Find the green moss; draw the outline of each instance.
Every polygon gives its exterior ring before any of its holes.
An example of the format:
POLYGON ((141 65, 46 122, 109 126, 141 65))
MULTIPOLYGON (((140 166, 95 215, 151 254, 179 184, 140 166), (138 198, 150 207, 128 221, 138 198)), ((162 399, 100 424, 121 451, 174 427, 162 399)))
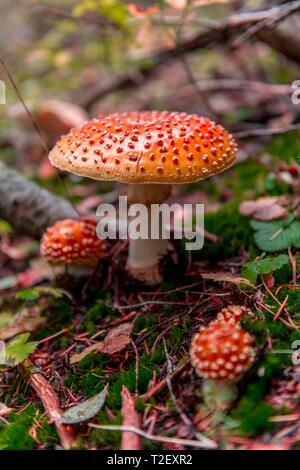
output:
POLYGON ((9 424, 7 426, 0 422, 0 449, 13 450, 31 450, 35 448, 36 444, 33 438, 29 435, 29 431, 33 423, 33 419, 35 415, 35 409, 33 405, 29 405, 22 413, 18 414, 10 414, 9 419, 9 424))
MULTIPOLYGON (((109 377, 110 388, 109 395, 107 399, 107 405, 113 409, 119 409, 121 405, 121 390, 123 385, 125 385, 131 393, 135 392, 136 382, 136 367, 134 363, 128 369, 122 370, 117 373, 113 374, 109 377)), ((162 345, 158 344, 153 354, 143 354, 140 358, 138 372, 138 388, 139 394, 145 393, 147 390, 149 382, 152 379, 154 371, 158 372, 159 368, 159 365, 165 361, 165 353, 162 345)))
POLYGON ((214 244, 206 241, 203 249, 198 252, 195 252, 195 257, 198 257, 203 260, 217 261, 230 258, 240 254, 242 250, 250 250, 256 253, 253 240, 253 233, 249 225, 249 220, 239 214, 239 208, 240 200, 235 199, 235 200, 227 204, 215 213, 210 213, 205 216, 205 229, 214 234, 220 237, 220 242, 214 244))
POLYGON ((102 378, 104 365, 105 362, 103 354, 93 352, 80 361, 76 368, 75 372, 69 371, 66 376, 64 382, 65 386, 72 389, 75 393, 77 392, 84 393, 85 397, 89 397, 93 396, 98 393, 103 389, 103 385, 104 381, 102 378))
POLYGON ((111 307, 107 305, 107 300, 98 300, 95 304, 88 309, 83 319, 82 325, 82 329, 88 331, 91 335, 97 332, 97 323, 103 320, 110 321, 115 318, 119 317, 119 313, 111 307))
POLYGON ((179 350, 181 347, 182 342, 183 338, 183 329, 176 325, 170 330, 169 339, 169 341, 171 345, 173 353, 179 350))
POLYGON ((263 181, 266 176, 268 172, 267 168, 258 162, 254 160, 250 157, 239 165, 235 166, 234 177, 225 175, 225 179, 226 187, 233 190, 235 194, 242 195, 242 193, 246 192, 249 194, 251 193, 253 197, 259 196, 263 189, 263 181), (253 183, 255 180, 255 186, 253 183))
MULTIPOLYGON (((90 436, 93 443, 97 448, 97 449, 108 448, 118 449, 120 446, 121 436, 121 432, 117 431, 110 431, 95 429, 93 429, 90 436)), ((107 424, 112 425, 122 425, 122 417, 120 412, 117 413, 115 419, 111 421, 108 416, 106 411, 102 410, 98 415, 97 420, 98 423, 103 425, 107 424)))
MULTIPOLYGON (((42 312, 42 316, 46 318, 46 320, 44 324, 40 326, 35 335, 35 339, 39 340, 44 338, 59 331, 64 328, 72 322, 74 318, 74 311, 71 303, 69 299, 65 297, 56 299, 54 298, 49 298, 48 306, 42 312)), ((67 340, 62 337, 58 337, 52 341, 52 346, 59 349, 60 348, 70 344, 65 342, 67 340)))
POLYGON ((140 316, 135 320, 134 331, 134 333, 138 333, 145 329, 148 329, 152 327, 156 324, 158 320, 157 315, 153 315, 149 314, 151 315, 140 316))
POLYGON ((260 400, 262 399, 261 394, 256 392, 260 388, 252 386, 247 392, 247 396, 243 397, 240 401, 238 406, 232 413, 232 417, 238 421, 238 428, 239 432, 248 436, 253 437, 260 433, 272 430, 274 427, 274 423, 270 422, 270 418, 273 413, 272 407, 260 401, 255 401, 255 397, 260 397, 260 400), (252 392, 253 394, 252 398, 250 398, 252 392))
MULTIPOLYGON (((292 346, 293 341, 300 338, 299 332, 293 328, 289 328, 278 320, 274 322, 274 317, 268 312, 264 312, 264 319, 254 322, 248 320, 243 322, 243 327, 255 337, 256 346, 262 351, 256 362, 252 373, 248 379, 248 386, 242 392, 242 397, 235 408, 230 415, 239 422, 238 429, 243 433, 251 437, 256 435, 261 432, 271 430, 273 426, 269 419, 273 412, 272 407, 262 402, 270 389, 270 379, 281 375, 284 369, 292 365, 291 358, 291 354, 276 354, 276 350, 290 350, 292 346), (267 343, 267 338, 272 338, 273 351, 265 347, 267 343)), ((293 290, 289 290, 286 288, 281 289, 277 297, 282 302, 288 293, 287 309, 291 312, 297 312, 300 308, 300 288, 293 290)), ((276 313, 279 306, 272 297, 265 297, 265 303, 276 313)))
POLYGON ((38 428, 37 431, 37 436, 40 442, 46 444, 47 446, 50 445, 60 445, 60 442, 55 426, 49 424, 48 420, 45 418, 41 418, 43 419, 39 419, 39 422, 42 426, 42 428, 38 428))
POLYGON ((267 146, 266 151, 272 155, 274 159, 287 161, 285 162, 289 163, 296 160, 295 159, 299 153, 299 142, 300 132, 298 131, 287 133, 287 134, 280 135, 273 139, 267 146))

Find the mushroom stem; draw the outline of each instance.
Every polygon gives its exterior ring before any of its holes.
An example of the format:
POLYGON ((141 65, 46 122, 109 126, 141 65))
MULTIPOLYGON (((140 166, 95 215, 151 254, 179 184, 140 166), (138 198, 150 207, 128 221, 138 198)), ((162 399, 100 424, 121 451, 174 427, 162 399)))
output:
POLYGON ((202 385, 202 391, 204 400, 207 405, 210 409, 217 410, 225 410, 229 408, 232 403, 236 398, 237 394, 237 388, 234 382, 217 382, 213 380, 204 379, 202 385))
POLYGON ((158 204, 164 202, 168 197, 171 191, 171 186, 164 184, 136 184, 130 186, 128 192, 128 198, 132 210, 132 204, 143 204, 147 213, 147 219, 142 221, 143 224, 147 222, 147 227, 142 227, 146 233, 147 238, 136 238, 129 224, 129 251, 127 263, 127 269, 132 277, 150 286, 158 284, 163 280, 159 268, 159 264, 160 258, 167 254, 168 246, 168 240, 164 235, 163 221, 161 219, 157 220, 153 220, 151 208, 152 204, 158 204), (151 238, 151 224, 156 224, 155 230, 157 235, 156 238, 151 238))

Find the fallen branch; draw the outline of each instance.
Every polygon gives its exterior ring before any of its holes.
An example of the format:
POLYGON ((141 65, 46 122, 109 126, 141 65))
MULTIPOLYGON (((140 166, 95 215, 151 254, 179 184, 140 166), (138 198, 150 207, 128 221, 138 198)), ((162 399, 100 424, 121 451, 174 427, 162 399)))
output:
MULTIPOLYGON (((277 22, 300 10, 300 0, 297 0, 292 2, 281 4, 270 8, 254 11, 235 13, 228 18, 218 23, 214 23, 208 30, 188 39, 182 41, 180 45, 176 45, 172 48, 163 49, 151 57, 146 57, 147 61, 147 66, 143 65, 136 70, 131 70, 120 75, 112 79, 111 77, 105 82, 92 88, 85 96, 82 101, 82 105, 87 109, 91 108, 95 102, 114 92, 128 89, 144 84, 146 80, 153 78, 158 70, 162 65, 166 65, 169 61, 196 50, 208 48, 216 44, 228 44, 237 34, 241 34, 249 27, 264 23, 264 31, 271 30, 277 22)), ((259 29, 258 33, 262 33, 259 29)))
POLYGON ((60 407, 58 398, 52 387, 42 374, 36 371, 30 361, 27 361, 18 367, 24 379, 28 380, 28 382, 42 402, 46 412, 50 419, 54 424, 57 430, 61 444, 64 449, 68 449, 76 446, 76 435, 74 427, 68 424, 63 424, 60 422, 60 418, 63 412, 60 407))
POLYGON ((202 438, 202 440, 196 440, 176 438, 168 437, 160 435, 154 435, 148 432, 143 431, 140 429, 133 426, 104 425, 100 425, 89 423, 88 425, 93 428, 104 430, 109 431, 107 430, 114 431, 129 432, 134 433, 142 437, 156 442, 160 442, 171 443, 177 445, 182 445, 187 447, 191 447, 207 449, 217 449, 217 444, 210 439, 206 438, 202 438))
POLYGON ((0 161, 0 218, 9 222, 16 231, 24 235, 28 235, 38 239, 41 237, 45 229, 50 225, 61 219, 72 217, 74 218, 78 216, 69 202, 62 198, 54 195, 48 191, 39 187, 38 185, 28 180, 21 174, 15 170, 8 167, 5 163, 0 161))

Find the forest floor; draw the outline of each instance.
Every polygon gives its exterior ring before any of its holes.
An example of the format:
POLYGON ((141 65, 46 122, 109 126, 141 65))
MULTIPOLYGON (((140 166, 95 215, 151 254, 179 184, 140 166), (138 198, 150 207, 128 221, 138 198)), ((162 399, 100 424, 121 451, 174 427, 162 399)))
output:
MULTIPOLYGON (((178 192, 177 199, 206 203, 205 230, 219 238, 214 242, 206 239, 204 248, 188 257, 180 244, 176 244, 180 261, 177 270, 167 268, 163 284, 154 290, 127 282, 124 268, 127 246, 123 241, 116 241, 107 257, 100 262, 98 270, 91 279, 74 279, 66 273, 55 277, 39 257, 39 242, 16 235, 6 222, 0 221, 1 243, 0 261, 2 266, 0 284, 1 303, 0 324, 0 340, 10 343, 11 363, 0 367, 0 449, 56 449, 64 446, 65 439, 78 449, 117 449, 121 447, 121 432, 119 426, 130 423, 142 430, 143 436, 135 441, 135 445, 144 449, 216 448, 223 449, 295 449, 300 447, 300 374, 297 357, 293 356, 293 342, 300 339, 300 273, 297 255, 300 248, 299 211, 300 172, 297 163, 297 132, 273 139, 256 157, 252 155, 223 175, 206 182, 189 185, 186 192, 178 192), (238 384, 238 396, 225 413, 209 410, 203 400, 200 378, 196 375, 189 358, 191 339, 200 327, 214 320, 221 309, 231 304, 247 305, 253 314, 243 320, 243 327, 255 337, 256 359, 252 367, 238 384), (61 425, 46 408, 34 386, 34 376, 45 381, 58 398, 59 405, 69 425, 61 425), (265 213, 270 214, 270 205, 282 208, 282 216, 273 220, 261 214, 257 216, 257 206, 253 208, 251 217, 242 215, 241 203, 256 200, 265 195, 273 198, 263 203, 265 213), (82 403, 81 420, 70 412, 78 403, 82 403), (123 406, 129 391, 135 402, 135 408, 123 406), (118 428, 109 429, 108 424, 118 428)), ((70 183, 69 191, 76 198, 80 194, 92 200, 92 189, 87 182, 81 185, 70 183)), ((55 176, 42 180, 48 187, 57 188, 55 176)))

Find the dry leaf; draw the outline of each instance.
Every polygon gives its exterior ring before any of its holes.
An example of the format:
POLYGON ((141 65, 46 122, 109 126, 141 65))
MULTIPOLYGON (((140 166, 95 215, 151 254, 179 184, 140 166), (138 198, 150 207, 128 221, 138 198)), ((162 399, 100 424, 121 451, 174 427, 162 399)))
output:
POLYGON ((262 278, 263 278, 264 282, 268 289, 272 291, 274 289, 275 285, 275 279, 273 273, 268 273, 270 274, 261 274, 262 278))
POLYGON ((286 209, 280 205, 280 198, 274 197, 265 197, 257 199, 256 201, 246 201, 241 204, 239 209, 241 214, 247 216, 252 215, 255 219, 264 221, 268 221, 281 218, 287 217, 288 213, 286 209))
POLYGON ((114 354, 122 350, 126 346, 130 343, 130 336, 121 335, 119 336, 113 337, 109 339, 105 339, 101 345, 101 342, 99 346, 97 349, 98 352, 101 352, 107 354, 114 354))
POLYGON ((67 409, 60 418, 60 422, 64 424, 74 424, 83 422, 92 418, 100 411, 104 404, 107 394, 107 385, 101 392, 94 396, 67 409))
POLYGON ((201 273, 202 277, 205 279, 212 280, 216 282, 226 282, 239 285, 243 284, 251 287, 255 287, 249 280, 241 277, 235 276, 231 276, 225 273, 201 273))
MULTIPOLYGON (((132 426, 140 429, 140 418, 135 408, 135 401, 131 395, 128 389, 123 385, 121 394, 122 398, 122 407, 121 411, 123 419, 122 426, 132 426)), ((134 433, 125 431, 122 433, 121 448, 123 450, 141 450, 141 444, 140 437, 134 433)))
POLYGON ((93 351, 102 353, 107 354, 114 354, 122 350, 126 346, 130 343, 130 337, 134 324, 135 323, 125 322, 110 330, 106 337, 103 341, 96 343, 86 348, 80 353, 76 353, 72 356, 70 360, 70 364, 75 364, 81 360, 93 351))
POLYGON ((82 108, 72 103, 59 100, 48 100, 43 103, 40 108, 36 111, 35 118, 38 124, 47 136, 50 142, 55 142, 61 135, 65 134, 73 127, 77 127, 88 120, 88 115, 82 108))
POLYGON ((0 403, 0 417, 4 417, 10 414, 13 410, 13 408, 7 407, 4 403, 0 403))
POLYGON ((84 349, 82 352, 73 354, 70 359, 70 363, 71 365, 79 362, 89 354, 94 351, 98 348, 100 343, 98 342, 84 349))
POLYGON ((128 322, 124 322, 116 327, 111 329, 107 335, 105 339, 105 341, 115 337, 118 336, 124 335, 126 336, 130 336, 132 332, 134 324, 135 323, 128 322))

